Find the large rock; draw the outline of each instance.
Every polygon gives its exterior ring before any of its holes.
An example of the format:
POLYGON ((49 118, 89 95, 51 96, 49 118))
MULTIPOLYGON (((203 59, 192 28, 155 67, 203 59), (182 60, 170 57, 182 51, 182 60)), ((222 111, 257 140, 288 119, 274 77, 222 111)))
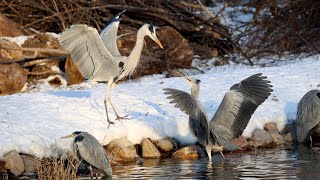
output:
POLYGON ((249 149, 249 145, 247 139, 243 136, 242 135, 240 136, 237 138, 236 138, 232 141, 233 143, 234 144, 239 147, 242 149, 240 150, 245 150, 249 149))
POLYGON ((271 131, 270 133, 271 137, 272 135, 273 141, 274 142, 279 145, 286 143, 285 142, 285 141, 282 135, 280 135, 278 131, 271 131))
POLYGON ((4 161, 6 162, 5 167, 5 168, 10 170, 10 172, 17 176, 21 175, 24 171, 25 169, 23 161, 21 157, 18 152, 13 150, 14 151, 11 151, 5 155, 4 156, 4 161))
POLYGON ((184 160, 191 159, 196 159, 204 157, 206 157, 206 153, 198 146, 197 145, 193 145, 191 146, 187 146, 182 148, 178 150, 174 153, 173 153, 172 157, 176 159, 180 159, 184 160))
POLYGON ((6 40, 0 39, 0 63, 7 63, 14 62, 23 58, 23 54, 21 50, 20 51, 20 46, 13 42, 8 41, 6 40))
POLYGON ((24 165, 25 169, 25 172, 36 172, 36 168, 38 163, 40 163, 40 160, 37 158, 32 156, 26 155, 21 155, 21 157, 23 160, 24 165))
POLYGON ((2 160, 0 160, 0 174, 3 173, 7 172, 7 169, 5 167, 6 162, 2 160))
POLYGON ((0 15, 0 37, 14 37, 24 35, 31 35, 31 32, 26 30, 20 25, 12 21, 1 14, 0 15))
POLYGON ((143 138, 141 145, 142 143, 142 157, 147 158, 160 158, 161 155, 159 151, 156 147, 150 140, 151 139, 146 138, 144 140, 143 138))
POLYGON ((264 130, 271 132, 272 131, 278 131, 278 129, 275 123, 271 122, 273 123, 269 123, 264 126, 264 130))
POLYGON ((25 84, 27 80, 27 70, 24 69, 19 66, 18 64, 14 63, 12 64, 0 64, 0 95, 12 94, 13 93, 20 92, 25 85, 25 84))
POLYGON ((160 152, 169 152, 173 150, 175 147, 176 149, 176 146, 174 142, 171 138, 162 138, 164 139, 155 140, 154 143, 160 152))
POLYGON ((256 129, 253 133, 252 138, 255 147, 273 147, 274 145, 273 139, 269 132, 266 131, 262 129, 256 129))
POLYGON ((139 157, 137 153, 137 151, 133 144, 128 140, 126 138, 122 138, 120 139, 116 139, 109 143, 105 148, 109 156, 108 156, 110 160, 113 160, 117 162, 129 162, 136 161, 139 157))
POLYGON ((65 72, 67 79, 69 85, 76 84, 77 84, 83 81, 84 79, 84 78, 78 69, 70 56, 68 56, 65 64, 65 72))

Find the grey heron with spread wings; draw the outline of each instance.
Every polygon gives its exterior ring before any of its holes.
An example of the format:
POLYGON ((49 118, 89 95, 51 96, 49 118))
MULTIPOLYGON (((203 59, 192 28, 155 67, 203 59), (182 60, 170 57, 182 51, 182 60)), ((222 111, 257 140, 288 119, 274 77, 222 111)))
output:
POLYGON ((305 94, 299 102, 298 104, 297 115, 297 141, 300 143, 311 143, 312 145, 312 138, 311 136, 315 128, 320 122, 320 90, 314 89, 315 90, 311 90, 305 94))
POLYGON ((169 101, 182 111, 189 115, 189 127, 193 135, 198 139, 199 143, 206 147, 206 150, 210 161, 211 159, 211 151, 220 151, 221 155, 224 149, 230 151, 239 150, 239 147, 232 143, 233 139, 238 137, 242 134, 248 123, 252 115, 259 105, 265 101, 272 92, 270 81, 266 80, 267 77, 260 74, 255 74, 241 81, 240 83, 233 85, 225 95, 209 124, 207 114, 199 99, 200 83, 202 81, 187 76, 183 76, 188 82, 191 87, 191 94, 177 89, 165 88, 165 94, 168 94, 168 99, 173 99, 169 101))
POLYGON ((114 18, 104 31, 99 35, 97 29, 84 25, 73 25, 68 29, 62 33, 59 39, 60 44, 67 50, 68 50, 73 60, 83 76, 90 81, 103 82, 107 82, 108 88, 104 101, 105 109, 109 125, 114 123, 110 121, 108 113, 107 104, 109 102, 118 120, 124 118, 119 116, 111 100, 111 94, 116 82, 127 76, 131 76, 134 72, 139 62, 144 43, 144 37, 149 36, 154 41, 163 49, 163 47, 156 35, 155 27, 149 24, 145 24, 137 31, 137 39, 134 47, 129 56, 121 56, 116 45, 116 35, 120 19, 121 21, 120 15, 124 12, 121 12, 114 18), (105 39, 102 41, 101 37, 105 39))

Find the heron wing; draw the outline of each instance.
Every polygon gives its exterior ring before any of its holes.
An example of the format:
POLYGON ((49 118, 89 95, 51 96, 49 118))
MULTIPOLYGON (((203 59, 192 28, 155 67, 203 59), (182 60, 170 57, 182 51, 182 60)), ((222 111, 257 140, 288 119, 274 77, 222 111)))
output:
POLYGON ((309 138, 311 135, 315 126, 320 123, 320 91, 318 90, 311 90, 305 94, 299 102, 298 104, 297 115, 297 141, 301 143, 309 141, 309 138))
POLYGON ((80 157, 82 159, 92 166, 105 172, 110 171, 111 167, 110 165, 107 157, 105 151, 97 139, 88 133, 82 132, 80 135, 84 137, 82 141, 79 143, 77 143, 77 148, 78 154, 80 157))
POLYGON ((93 80, 98 76, 102 76, 106 79, 98 79, 101 80, 109 80, 109 78, 118 74, 120 70, 119 66, 119 62, 113 57, 105 47, 102 42, 96 29, 89 27, 86 25, 72 25, 70 28, 63 32, 59 38, 60 45, 70 52, 72 58, 82 74, 85 78, 93 80), (101 70, 105 74, 98 74, 101 70))
POLYGON ((183 91, 177 90, 178 89, 164 88, 166 89, 162 89, 166 92, 164 93, 170 95, 166 98, 171 99, 173 99, 169 102, 176 105, 174 106, 178 108, 182 111, 189 115, 189 126, 193 134, 198 140, 202 145, 206 145, 208 140, 208 123, 207 119, 208 119, 205 111, 200 102, 195 99, 192 95, 183 91))
POLYGON ((231 151, 239 148, 231 143, 233 139, 238 137, 242 134, 248 123, 252 115, 259 105, 263 103, 268 97, 272 91, 270 81, 266 80, 267 76, 262 76, 262 74, 255 74, 245 79, 238 84, 233 85, 230 89, 225 95, 218 109, 209 124, 210 133, 209 137, 211 141, 216 142, 221 145, 226 149, 231 151))
POLYGON ((103 43, 110 53, 114 56, 121 56, 121 54, 119 52, 117 45, 117 33, 120 21, 120 16, 126 11, 122 11, 116 15, 108 22, 106 27, 102 30, 100 34, 100 38, 102 39, 103 43))

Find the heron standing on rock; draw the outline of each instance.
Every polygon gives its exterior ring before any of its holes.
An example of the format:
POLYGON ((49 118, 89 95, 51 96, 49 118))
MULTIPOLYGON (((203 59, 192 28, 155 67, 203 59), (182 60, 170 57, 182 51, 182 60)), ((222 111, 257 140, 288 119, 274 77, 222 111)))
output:
POLYGON ((229 151, 240 150, 241 148, 233 144, 231 141, 241 135, 246 127, 252 115, 259 105, 265 101, 272 92, 270 81, 264 79, 268 78, 259 74, 255 74, 241 81, 240 83, 233 85, 225 95, 218 109, 211 120, 209 124, 207 114, 200 101, 199 100, 200 82, 202 81, 187 76, 183 76, 188 82, 191 87, 191 94, 180 90, 168 88, 164 88, 165 94, 170 95, 166 98, 173 100, 169 101, 182 111, 189 115, 189 127, 194 136, 198 139, 199 143, 206 147, 206 151, 211 162, 211 151, 218 151, 222 154, 223 148, 229 151))
MULTIPOLYGON (((114 107, 111 100, 111 94, 116 82, 127 76, 131 76, 136 69, 139 62, 144 43, 144 37, 149 36, 154 41, 163 49, 163 47, 156 35, 155 27, 149 24, 145 24, 137 31, 137 39, 134 47, 129 56, 121 56, 116 45, 115 40, 116 36, 112 35, 104 35, 103 36, 112 38, 110 40, 111 43, 106 46, 101 39, 96 29, 85 25, 73 25, 68 29, 62 33, 59 39, 60 44, 67 50, 68 50, 73 60, 83 76, 90 81, 103 82, 108 82, 108 89, 104 101, 108 124, 113 124, 109 118, 107 107, 107 103, 109 102, 118 120, 124 118, 119 116, 114 107)), ((113 27, 107 30, 107 34, 111 33, 116 34, 117 29, 113 26, 117 27, 119 23, 112 23, 108 25, 113 27)))
POLYGON ((73 137, 74 139, 72 145, 73 149, 73 153, 75 154, 79 161, 83 162, 84 164, 88 166, 90 170, 90 175, 92 179, 93 176, 93 171, 100 172, 98 173, 103 173, 104 175, 103 179, 112 179, 112 169, 109 163, 106 153, 104 149, 96 138, 88 133, 80 131, 75 131, 70 135, 62 137, 62 138, 66 138, 73 137))
POLYGON ((298 104, 297 115, 297 141, 300 143, 306 143, 311 142, 312 145, 312 138, 311 136, 313 132, 315 127, 320 123, 320 91, 315 89, 306 93, 299 102, 298 104))

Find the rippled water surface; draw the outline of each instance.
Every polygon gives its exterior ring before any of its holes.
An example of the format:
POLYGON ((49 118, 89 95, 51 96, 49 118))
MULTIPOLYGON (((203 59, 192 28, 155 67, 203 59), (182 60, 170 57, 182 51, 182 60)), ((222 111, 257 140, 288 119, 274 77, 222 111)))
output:
POLYGON ((284 147, 273 149, 259 149, 254 155, 254 152, 246 152, 229 154, 225 154, 225 158, 224 160, 220 154, 214 154, 212 162, 208 162, 208 159, 176 161, 171 159, 165 160, 145 160, 141 163, 123 166, 115 166, 113 179, 212 179, 293 179, 315 179, 320 178, 320 149, 311 148, 301 145, 297 146, 284 147))

